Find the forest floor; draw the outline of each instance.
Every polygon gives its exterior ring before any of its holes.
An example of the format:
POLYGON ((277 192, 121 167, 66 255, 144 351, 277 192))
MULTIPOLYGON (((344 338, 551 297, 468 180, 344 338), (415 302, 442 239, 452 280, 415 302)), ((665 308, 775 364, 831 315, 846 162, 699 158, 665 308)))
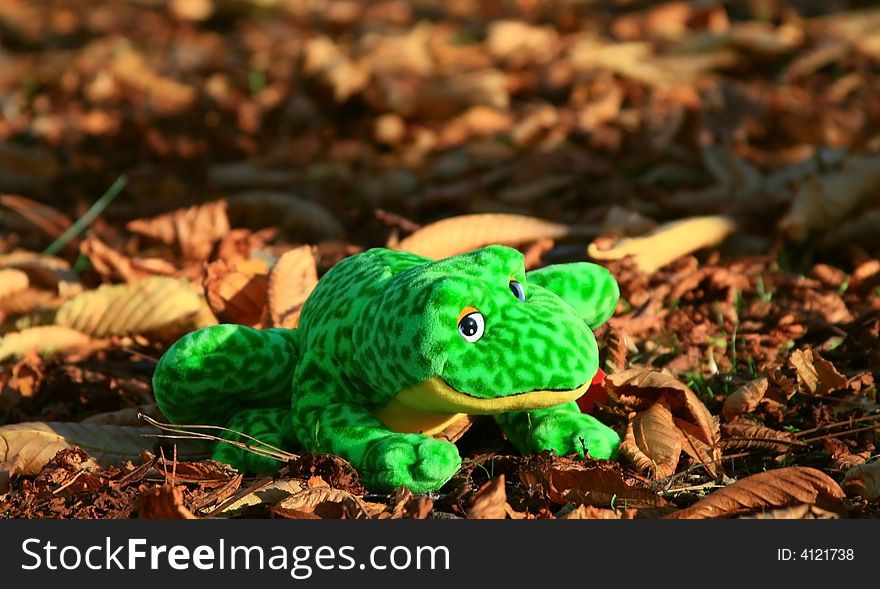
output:
POLYGON ((855 0, 693 2, 492 0, 400 1, 292 0, 4 0, 0 16, 0 518, 259 517, 326 518, 701 518, 714 517, 851 518, 880 516, 880 414, 876 386, 880 360, 880 10, 855 0), (292 452, 277 476, 249 477, 208 459, 197 441, 162 438, 146 419, 164 420, 153 399, 151 379, 158 358, 182 333, 218 322, 295 327, 303 300, 331 265, 369 247, 385 246, 439 258, 498 242, 522 249, 528 268, 586 259, 608 266, 620 283, 621 299, 614 316, 596 332, 605 379, 581 405, 622 435, 618 460, 518 454, 490 419, 476 419, 457 441, 464 463, 459 473, 435 494, 368 494, 354 468, 337 456, 292 452))

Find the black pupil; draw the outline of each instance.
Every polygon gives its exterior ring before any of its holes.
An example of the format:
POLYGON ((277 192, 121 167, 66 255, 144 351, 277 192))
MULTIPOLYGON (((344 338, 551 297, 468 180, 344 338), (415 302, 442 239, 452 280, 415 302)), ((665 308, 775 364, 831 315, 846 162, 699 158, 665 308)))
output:
POLYGON ((463 318, 460 323, 460 328, 463 334, 467 336, 472 336, 476 334, 478 330, 478 322, 470 315, 463 318))
POLYGON ((519 299, 523 298, 522 297, 521 292, 521 288, 519 283, 515 281, 511 281, 509 284, 510 289, 515 296, 519 299))

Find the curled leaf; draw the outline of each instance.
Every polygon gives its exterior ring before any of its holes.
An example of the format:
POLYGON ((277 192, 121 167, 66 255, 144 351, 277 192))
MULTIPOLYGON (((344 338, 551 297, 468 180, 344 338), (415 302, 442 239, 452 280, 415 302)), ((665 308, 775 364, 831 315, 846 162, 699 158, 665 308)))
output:
POLYGON ((186 259, 201 260, 207 258, 216 242, 226 235, 230 229, 227 213, 227 203, 223 200, 213 202, 177 210, 148 219, 136 219, 127 223, 126 227, 130 231, 156 239, 168 245, 177 247, 186 259))
POLYGON ((814 349, 795 350, 788 359, 797 372, 797 379, 802 391, 815 395, 824 395, 832 391, 845 387, 847 383, 846 377, 839 373, 831 362, 825 359, 814 349))
POLYGON ((267 267, 263 262, 255 260, 242 260, 232 263, 221 259, 207 265, 204 283, 207 302, 218 321, 226 323, 236 323, 256 327, 265 327, 268 323, 266 304, 269 280, 267 267))
POLYGON ((620 452, 641 470, 648 472, 656 479, 668 477, 675 472, 682 450, 682 436, 675 424, 671 413, 665 399, 662 397, 646 410, 634 415, 628 425, 625 438, 620 447, 620 452))
POLYGON ((850 469, 846 472, 842 486, 847 495, 854 496, 860 496, 864 499, 869 500, 874 500, 880 497, 880 461, 876 460, 873 462, 856 466, 850 469))
POLYGON ((736 229, 736 222, 729 216, 717 215, 690 218, 663 224, 648 234, 638 237, 625 237, 618 240, 609 248, 601 248, 594 242, 588 246, 588 255, 596 260, 616 260, 633 255, 636 264, 643 272, 650 273, 681 257, 706 247, 718 244, 736 229))

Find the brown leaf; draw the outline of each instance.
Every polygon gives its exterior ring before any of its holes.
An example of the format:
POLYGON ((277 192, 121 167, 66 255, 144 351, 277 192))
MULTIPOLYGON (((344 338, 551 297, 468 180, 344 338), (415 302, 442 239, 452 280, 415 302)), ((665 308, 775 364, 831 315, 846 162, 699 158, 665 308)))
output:
POLYGON ((836 482, 821 471, 807 467, 795 466, 766 471, 749 476, 711 494, 689 507, 666 516, 667 519, 699 519, 737 516, 749 512, 802 504, 815 505, 822 509, 841 513, 844 509, 844 492, 836 482))
POLYGON ((73 328, 95 337, 105 337, 111 335, 148 334, 170 339, 175 338, 195 328, 216 323, 205 301, 188 282, 170 277, 152 276, 132 283, 117 285, 103 285, 96 289, 82 293, 68 300, 59 308, 55 319, 57 324, 73 328))
POLYGON ((172 264, 161 258, 138 259, 129 257, 112 248, 93 235, 85 240, 80 244, 80 252, 87 257, 94 268, 102 277, 109 279, 121 279, 127 282, 133 282, 139 279, 154 275, 172 276, 177 272, 177 268, 172 264))
POLYGON ((268 307, 272 320, 272 324, 277 327, 284 327, 292 329, 297 327, 301 310, 304 303, 317 284, 318 278, 315 257, 315 249, 311 246, 302 246, 288 251, 281 255, 273 266, 268 278, 268 307))
POLYGON ((204 286, 208 304, 217 319, 224 323, 234 323, 256 327, 267 327, 269 322, 267 303, 269 283, 268 268, 263 262, 254 260, 244 260, 232 263, 220 259, 207 265, 204 286))
POLYGON ((345 491, 323 486, 305 489, 281 500, 272 512, 283 517, 298 519, 308 518, 331 519, 369 519, 368 509, 361 499, 345 491))
POLYGON ((138 508, 138 518, 143 519, 199 519, 183 503, 183 487, 165 484, 143 490, 138 508))
POLYGON ((801 391, 815 395, 823 395, 846 386, 848 381, 845 376, 839 373, 831 362, 825 359, 814 349, 809 348, 805 350, 795 350, 788 360, 797 372, 797 378, 801 391))
POLYGON ((574 509, 558 517, 560 519, 598 519, 607 520, 634 519, 639 510, 632 508, 621 511, 621 510, 602 508, 589 505, 580 504, 574 509))
POLYGON ((439 259, 462 253, 491 244, 498 244, 514 246, 547 238, 557 239, 568 235, 571 230, 568 226, 528 216, 501 214, 476 214, 451 217, 428 225, 401 240, 396 249, 413 253, 434 259, 439 259))
POLYGON ((722 437, 720 445, 724 451, 761 449, 779 452, 786 452, 795 440, 794 436, 788 432, 778 431, 762 425, 738 422, 730 424, 726 424, 721 427, 722 437))
POLYGON ((725 399, 722 411, 722 415, 729 420, 739 415, 749 413, 756 409, 767 392, 769 384, 767 377, 762 377, 744 384, 739 387, 725 399))
POLYGON ((626 437, 621 444, 620 451, 623 456, 630 458, 637 467, 650 473, 656 479, 668 477, 675 472, 682 450, 682 436, 675 424, 671 412, 663 396, 646 410, 634 415, 627 427, 626 437), (634 452, 633 446, 638 449, 638 453, 634 452))
POLYGON ((125 225, 128 230, 156 239, 179 250, 185 259, 194 260, 202 260, 208 257, 216 243, 231 230, 227 214, 227 204, 225 199, 213 202, 176 210, 153 218, 132 220, 125 225))
POLYGON ((0 299, 13 295, 25 290, 29 287, 29 279, 27 274, 20 270, 12 268, 4 268, 0 270, 0 299))
POLYGON ((860 496, 864 499, 871 501, 880 498, 880 461, 876 460, 873 462, 856 466, 850 469, 846 472, 842 486, 847 495, 852 496, 860 496))
POLYGON ((505 485, 505 476, 502 474, 486 482, 476 494, 472 505, 468 512, 467 519, 505 519, 507 499, 505 485))
POLYGON ((693 423, 698 429, 698 438, 710 446, 715 446, 720 436, 718 419, 712 416, 700 399, 684 384, 671 375, 642 368, 630 368, 630 369, 606 375, 606 388, 612 393, 618 396, 620 402, 630 409, 637 411, 648 408, 661 396, 667 396, 668 405, 673 414, 693 423))
POLYGON ((552 467, 541 477, 546 477, 546 485, 549 491, 549 499, 555 503, 562 504, 571 502, 597 506, 608 506, 613 503, 637 508, 666 506, 666 501, 650 489, 632 485, 625 481, 619 464, 605 461, 587 462, 568 462, 557 458, 552 467))

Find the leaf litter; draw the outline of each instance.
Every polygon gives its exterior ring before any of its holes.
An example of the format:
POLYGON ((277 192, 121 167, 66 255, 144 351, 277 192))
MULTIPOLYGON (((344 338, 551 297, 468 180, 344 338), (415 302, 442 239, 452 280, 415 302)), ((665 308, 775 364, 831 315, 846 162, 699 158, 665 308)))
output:
POLYGON ((241 12, 215 0, 118 6, 112 12, 41 0, 14 4, 0 16, 12 39, 0 51, 5 112, 0 130, 0 517, 159 518, 245 517, 597 519, 739 517, 802 519, 879 516, 877 375, 880 370, 880 177, 878 173, 877 10, 850 3, 782 2, 766 14, 756 5, 666 3, 564 7, 546 3, 332 3, 331 19, 318 8, 275 0, 241 12), (620 458, 610 462, 542 454, 519 456, 488 419, 471 419, 452 435, 464 458, 461 471, 436 494, 368 494, 352 466, 336 456, 291 453, 276 477, 248 477, 207 459, 197 440, 149 425, 165 421, 153 403, 150 380, 156 361, 175 338, 197 327, 228 321, 263 327, 296 327, 303 302, 328 268, 349 255, 380 245, 440 259, 491 242, 521 248, 529 268, 583 259, 607 265, 620 282, 621 300, 611 321, 596 332, 607 378, 585 408, 622 434, 620 458), (121 177, 128 182, 111 204, 95 198, 121 177))

